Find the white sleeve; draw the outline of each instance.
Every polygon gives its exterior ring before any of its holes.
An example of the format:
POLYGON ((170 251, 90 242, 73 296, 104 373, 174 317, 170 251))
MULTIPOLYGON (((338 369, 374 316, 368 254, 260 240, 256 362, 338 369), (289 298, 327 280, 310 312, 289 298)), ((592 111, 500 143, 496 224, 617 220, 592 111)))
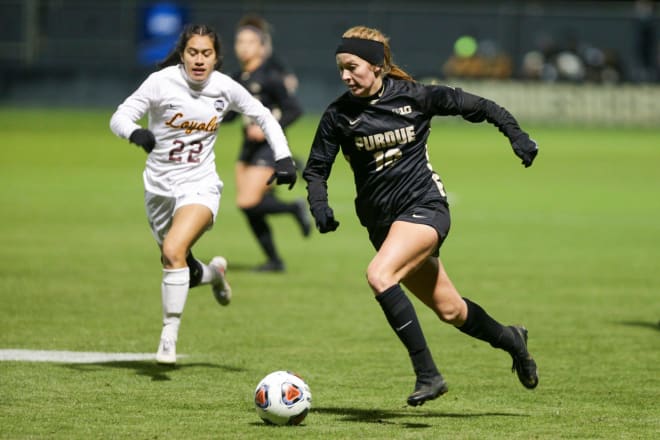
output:
POLYGON ((141 84, 139 88, 128 97, 120 104, 110 120, 110 128, 115 135, 123 138, 128 139, 133 131, 142 127, 136 123, 139 120, 145 115, 151 106, 157 92, 156 81, 150 76, 141 84))
POLYGON ((287 140, 279 123, 270 111, 259 100, 254 97, 242 86, 237 82, 231 79, 232 83, 230 89, 231 107, 235 110, 255 120, 264 132, 266 138, 274 153, 275 160, 279 160, 283 158, 292 156, 287 140))

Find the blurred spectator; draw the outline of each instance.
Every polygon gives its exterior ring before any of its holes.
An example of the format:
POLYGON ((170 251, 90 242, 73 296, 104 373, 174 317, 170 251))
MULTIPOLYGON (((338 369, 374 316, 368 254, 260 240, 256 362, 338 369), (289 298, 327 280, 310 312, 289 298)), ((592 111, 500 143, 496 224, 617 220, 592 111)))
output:
POLYGON ((565 33, 565 41, 561 44, 557 44, 551 36, 545 35, 539 36, 537 44, 538 48, 528 52, 522 57, 521 74, 523 78, 540 80, 548 82, 562 81, 577 82, 618 83, 623 79, 621 63, 617 54, 611 50, 602 49, 591 44, 580 40, 570 31, 565 33))
POLYGON ((500 52, 495 42, 491 40, 482 40, 478 42, 472 35, 463 35, 457 39, 454 45, 454 52, 443 66, 443 72, 445 76, 450 77, 473 78, 490 78, 503 79, 511 77, 513 71, 511 57, 507 54, 500 52))
POLYGON ((639 65, 635 76, 637 81, 654 81, 658 80, 658 60, 659 56, 657 48, 657 44, 654 21, 654 2, 651 0, 637 0, 635 3, 636 31, 636 36, 635 40, 636 48, 635 52, 639 65))

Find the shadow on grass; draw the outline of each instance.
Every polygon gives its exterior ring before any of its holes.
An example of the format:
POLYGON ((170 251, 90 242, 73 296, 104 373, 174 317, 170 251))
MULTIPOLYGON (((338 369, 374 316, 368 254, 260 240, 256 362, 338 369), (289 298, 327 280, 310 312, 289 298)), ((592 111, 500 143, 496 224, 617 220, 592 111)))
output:
POLYGON ((257 274, 281 274, 286 272, 259 272, 256 270, 259 265, 265 263, 257 259, 254 263, 236 262, 232 262, 228 268, 228 272, 251 272, 257 274))
POLYGON ((228 267, 228 271, 234 272, 254 272, 254 271, 258 264, 256 262, 252 264, 241 262, 232 262, 230 266, 228 267))
POLYGON ((112 368, 134 370, 136 375, 150 377, 152 381, 166 381, 171 380, 169 374, 175 371, 193 368, 206 368, 219 369, 230 372, 242 372, 246 369, 225 365, 221 365, 209 363, 182 363, 172 366, 161 365, 151 361, 139 360, 141 361, 118 361, 78 364, 64 364, 65 367, 82 372, 88 372, 97 371, 101 369, 112 368))
POLYGON ((657 331, 660 331, 660 321, 656 322, 642 321, 620 321, 616 324, 633 327, 645 328, 657 331))
MULTIPOLYGON (((389 410, 354 408, 344 408, 316 407, 311 410, 312 416, 314 413, 327 414, 341 416, 340 421, 349 422, 387 424, 398 424, 394 419, 417 417, 427 420, 431 418, 461 418, 496 417, 527 417, 526 414, 515 413, 493 412, 454 413, 437 410, 422 410, 405 407, 401 410, 389 410)), ((428 428, 434 426, 427 423, 414 423, 407 422, 400 424, 405 427, 413 429, 424 428, 428 428)))

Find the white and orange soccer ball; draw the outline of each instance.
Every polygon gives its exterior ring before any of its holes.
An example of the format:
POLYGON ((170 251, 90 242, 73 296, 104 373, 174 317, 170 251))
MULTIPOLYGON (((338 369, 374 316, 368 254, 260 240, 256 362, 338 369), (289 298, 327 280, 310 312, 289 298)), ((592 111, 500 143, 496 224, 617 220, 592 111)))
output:
POLYGON ((257 386, 254 393, 254 399, 256 411, 260 418, 267 424, 282 425, 298 425, 305 419, 311 407, 312 397, 311 391, 308 385, 300 376, 288 371, 275 371, 264 377, 257 386))

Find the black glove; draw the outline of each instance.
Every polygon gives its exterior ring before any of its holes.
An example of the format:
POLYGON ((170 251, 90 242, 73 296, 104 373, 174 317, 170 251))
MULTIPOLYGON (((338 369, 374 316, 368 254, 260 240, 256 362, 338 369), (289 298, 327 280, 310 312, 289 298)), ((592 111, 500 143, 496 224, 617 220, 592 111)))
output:
POLYGON ((333 210, 327 205, 321 205, 323 206, 313 207, 312 206, 311 211, 316 223, 316 226, 320 233, 325 233, 334 231, 338 228, 340 223, 335 219, 333 210))
POLYGON ((535 141, 529 138, 528 134, 523 133, 514 140, 511 144, 515 154, 522 159, 522 164, 526 167, 531 166, 535 158, 538 153, 538 147, 535 141))
POLYGON ((141 128, 133 131, 129 138, 129 142, 139 146, 149 153, 154 149, 155 145, 155 139, 154 135, 150 130, 141 128))
POLYGON ((268 181, 267 184, 271 184, 275 180, 277 185, 285 184, 289 184, 289 190, 291 190, 295 184, 297 178, 296 169, 295 165, 291 157, 286 157, 276 161, 275 170, 273 174, 268 181))

